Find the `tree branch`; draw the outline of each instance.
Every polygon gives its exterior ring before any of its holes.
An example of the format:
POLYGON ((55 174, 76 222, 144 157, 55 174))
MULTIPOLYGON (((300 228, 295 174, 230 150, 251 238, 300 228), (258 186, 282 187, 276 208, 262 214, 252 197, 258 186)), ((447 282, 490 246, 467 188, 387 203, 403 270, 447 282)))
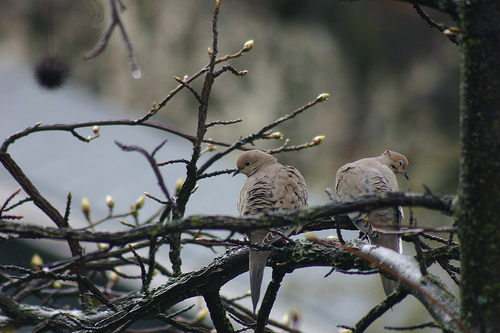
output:
POLYGON ((445 13, 451 16, 454 20, 458 20, 458 14, 459 0, 398 0, 398 1, 412 4, 416 4, 434 9, 445 13))
POLYGON ((234 329, 230 322, 226 316, 226 309, 224 304, 218 291, 211 290, 204 295, 205 302, 209 310, 212 321, 218 333, 219 332, 227 332, 229 333, 234 332, 234 329))
POLYGON ((269 317, 282 281, 287 271, 278 267, 273 269, 272 275, 272 279, 267 287, 266 292, 264 296, 257 316, 257 320, 255 329, 255 333, 260 333, 264 332, 265 327, 267 323, 269 317))
MULTIPOLYGON (((33 225, 21 225, 4 221, 0 221, 0 232, 16 235, 22 238, 70 239, 94 242, 101 242, 116 245, 121 245, 158 236, 164 236, 174 232, 178 232, 186 230, 213 229, 238 231, 243 233, 258 228, 300 224, 304 225, 304 229, 308 229, 308 223, 318 219, 329 219, 333 216, 346 214, 350 212, 361 210, 369 210, 397 205, 406 206, 422 207, 443 212, 445 214, 451 215, 453 196, 443 196, 398 192, 385 192, 387 193, 369 195, 356 198, 349 202, 331 202, 323 205, 304 207, 300 209, 277 213, 270 213, 245 217, 196 215, 173 221, 166 226, 159 223, 150 224, 118 232, 104 232, 65 228, 58 229, 33 225)), ((335 228, 333 220, 330 225, 326 224, 327 228, 335 228)), ((429 230, 420 227, 416 231, 422 231, 429 230)))
MULTIPOLYGON (((223 285, 248 269, 248 246, 230 250, 217 258, 207 266, 196 271, 184 274, 151 291, 150 296, 145 297, 136 291, 110 301, 115 310, 100 305, 93 314, 75 310, 54 310, 44 307, 19 304, 4 293, 0 293, 0 307, 8 317, 22 318, 21 326, 43 322, 52 329, 65 327, 75 332, 92 332, 88 327, 98 328, 102 331, 110 331, 126 327, 135 321, 155 318, 160 313, 164 313, 180 301, 196 296, 207 296, 217 292, 223 285)), ((445 287, 430 275, 422 276, 417 263, 413 258, 400 255, 387 249, 365 244, 355 245, 350 248, 360 252, 347 254, 339 243, 315 244, 308 242, 298 241, 279 248, 273 248, 268 265, 279 265, 280 269, 286 271, 313 266, 326 266, 341 271, 352 271, 354 266, 358 271, 372 271, 372 262, 367 261, 358 254, 371 258, 377 262, 382 262, 396 272, 398 277, 405 283, 404 289, 418 298, 428 309, 433 316, 445 329, 455 332, 460 332, 460 326, 456 319, 458 315, 458 302, 445 287)), ((0 318, 0 324, 13 321, 5 316, 0 318)))
MULTIPOLYGON (((36 132, 55 131, 65 131, 73 133, 75 129, 96 126, 114 126, 118 125, 131 126, 141 126, 153 128, 179 136, 191 142, 195 141, 196 137, 176 129, 164 125, 151 122, 139 122, 133 119, 118 119, 116 120, 109 120, 91 121, 69 124, 61 124, 43 125, 39 123, 11 135, 4 142, 0 150, 6 152, 10 144, 21 138, 36 132)), ((232 144, 210 139, 203 139, 202 142, 226 147, 230 147, 232 144)), ((89 139, 78 136, 79 139, 84 142, 89 142, 89 139)), ((246 148, 247 150, 251 148, 246 148)))
POLYGON ((431 274, 422 275, 419 264, 414 258, 401 255, 389 249, 381 247, 365 244, 361 244, 356 250, 374 261, 380 268, 401 280, 404 284, 402 288, 406 291, 412 294, 423 304, 434 319, 439 322, 446 331, 455 332, 468 332, 460 320, 460 309, 458 300, 439 279, 431 274))
POLYGON ((237 149, 239 149, 246 144, 251 143, 257 140, 266 136, 266 133, 278 125, 286 121, 295 117, 310 108, 319 103, 326 101, 329 95, 327 94, 321 94, 314 100, 310 102, 296 110, 280 118, 265 126, 257 132, 251 134, 244 138, 242 138, 238 141, 234 143, 223 151, 215 154, 198 169, 198 174, 200 175, 208 169, 211 165, 224 156, 237 149))
POLYGON ((392 294, 385 300, 376 306, 366 315, 358 322, 354 328, 350 328, 356 333, 360 333, 363 332, 377 319, 381 316, 389 309, 396 304, 402 301, 408 294, 407 292, 399 291, 392 294))
POLYGON ((457 37, 449 28, 437 23, 431 19, 429 15, 427 15, 419 5, 415 3, 412 3, 417 12, 421 17, 421 18, 425 20, 431 28, 433 27, 437 29, 441 32, 452 42, 457 45, 458 45, 458 39, 457 37))
POLYGON ((125 6, 118 0, 110 0, 111 11, 112 9, 111 16, 112 20, 110 24, 99 41, 96 44, 93 49, 86 54, 83 58, 85 60, 91 60, 95 58, 105 50, 107 46, 112 33, 115 27, 118 26, 121 32, 123 40, 127 49, 127 54, 133 77, 137 79, 142 76, 142 72, 139 64, 136 58, 134 50, 131 42, 126 32, 125 27, 119 15, 117 7, 117 1, 119 2, 121 10, 126 10, 125 6))

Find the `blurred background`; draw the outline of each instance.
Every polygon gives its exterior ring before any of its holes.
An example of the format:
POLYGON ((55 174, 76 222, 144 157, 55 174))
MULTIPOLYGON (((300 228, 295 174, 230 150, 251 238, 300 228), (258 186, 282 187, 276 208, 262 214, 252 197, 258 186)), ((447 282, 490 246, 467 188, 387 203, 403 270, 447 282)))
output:
MULTIPOLYGON (((327 136, 320 146, 298 152, 277 155, 281 163, 295 165, 305 177, 313 204, 328 202, 325 187, 333 189, 336 170, 346 163, 365 157, 378 156, 388 148, 408 156, 410 181, 400 178, 400 189, 423 193, 423 183, 437 194, 454 194, 457 188, 459 151, 458 138, 458 92, 459 86, 458 47, 419 17, 411 5, 394 1, 355 1, 254 0, 250 1, 222 1, 219 19, 219 56, 235 53, 249 40, 254 40, 254 49, 242 57, 228 62, 240 70, 249 70, 242 79, 226 73, 216 80, 210 100, 209 121, 243 118, 243 122, 232 126, 212 127, 206 135, 210 138, 231 143, 315 99, 320 93, 330 93, 329 99, 277 128, 294 145, 308 142, 317 135, 327 136)), ((142 68, 142 79, 134 79, 127 59, 126 48, 117 28, 105 52, 90 62, 81 58, 94 47, 109 23, 110 11, 108 1, 76 1, 48 0, 22 1, 0 0, 0 89, 2 118, 0 132, 2 139, 39 121, 45 124, 141 117, 178 85, 172 76, 192 75, 207 64, 211 37, 213 1, 123 0, 127 8, 121 16, 142 68), (71 75, 63 89, 48 92, 37 86, 31 73, 34 63, 48 53, 58 55, 71 66, 71 75)), ((9 151, 44 194, 62 211, 68 191, 74 196, 72 226, 84 225, 78 204, 85 195, 91 201, 93 214, 106 216, 105 196, 111 194, 123 211, 145 192, 160 194, 146 162, 139 156, 119 151, 112 141, 141 145, 150 151, 165 139, 165 134, 151 129, 120 127, 101 129, 101 137, 86 145, 67 133, 38 133, 12 144, 9 151)), ((384 298, 378 276, 358 277, 335 273, 323 279, 329 268, 310 268, 287 276, 272 317, 278 320, 293 308, 302 313, 299 328, 306 332, 336 332, 336 325, 353 325, 372 307, 384 298)), ((223 176, 202 181, 188 208, 187 214, 236 214, 236 199, 244 177, 223 176)), ((183 90, 151 120, 195 134, 198 106, 189 92, 183 90)), ((410 325, 432 321, 423 308, 410 298, 375 323, 369 332, 377 332, 387 325, 410 325)), ((167 135, 168 140, 161 159, 188 158, 192 152, 189 143, 167 135)), ((207 250, 185 246, 184 272, 210 263, 211 254, 197 255, 207 250)), ((414 209, 418 225, 429 226, 449 225, 453 221, 438 213, 414 209)), ((4 201, 17 186, 3 168, 0 172, 0 201, 4 201)), ((248 276, 241 276, 222 290, 230 295, 242 294, 248 287, 248 276)), ((29 262, 26 255, 15 252, 16 259, 5 259, 8 251, 14 242, 0 242, 1 263, 29 262)), ((185 171, 181 165, 163 168, 170 190, 185 171)), ((233 153, 211 169, 232 168, 239 153, 233 153)), ((34 208, 31 214, 26 208, 23 212, 28 222, 47 223, 34 208)), ((429 9, 427 13, 436 21, 452 25, 449 18, 429 9)), ((283 141, 268 141, 257 144, 257 148, 277 148, 283 141)), ((47 249, 66 248, 63 243, 45 242, 47 249)), ((154 203, 146 202, 145 210, 155 211, 154 203)), ((192 85, 198 89, 203 81, 202 77, 192 85)), ((413 249, 408 245, 404 250, 411 256, 413 249)), ((84 136, 93 135, 89 129, 80 133, 84 136)), ((327 236, 335 232, 323 232, 318 236, 327 236)), ((122 228, 119 224, 102 228, 122 228)))

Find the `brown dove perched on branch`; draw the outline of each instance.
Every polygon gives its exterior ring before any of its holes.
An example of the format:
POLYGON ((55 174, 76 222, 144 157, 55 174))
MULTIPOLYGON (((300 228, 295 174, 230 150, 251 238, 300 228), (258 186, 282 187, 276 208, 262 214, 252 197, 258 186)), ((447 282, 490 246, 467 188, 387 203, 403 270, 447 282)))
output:
MULTIPOLYGON (((406 172, 408 161, 406 157, 396 152, 386 150, 383 154, 377 157, 366 158, 344 165, 337 171, 336 178, 336 194, 338 200, 345 201, 364 194, 377 193, 389 191, 398 191, 399 189, 395 173, 403 173, 408 180, 409 178, 406 172)), ((380 230, 399 229, 403 218, 402 207, 396 208, 385 208, 377 209, 367 213, 358 212, 350 213, 349 216, 357 228, 369 237, 372 244, 385 247, 401 253, 400 235, 386 235, 376 232, 373 227, 380 230)), ((382 282, 386 295, 389 295, 397 289, 398 282, 381 276, 382 282)))
MULTIPOLYGON (((244 153, 237 160, 237 169, 233 176, 239 173, 245 174, 248 178, 241 189, 237 206, 240 216, 259 214, 265 212, 281 211, 299 208, 308 204, 308 193, 304 179, 297 169, 291 166, 285 166, 279 163, 273 156, 258 150, 252 150, 244 153)), ((251 293, 254 313, 258 303, 264 270, 270 251, 266 250, 258 250, 250 248, 249 257, 249 268, 251 293)), ((299 231, 301 227, 296 226, 275 228, 276 233, 266 229, 254 230, 248 233, 250 242, 260 245, 269 245, 280 239, 282 235, 288 236, 299 231)))

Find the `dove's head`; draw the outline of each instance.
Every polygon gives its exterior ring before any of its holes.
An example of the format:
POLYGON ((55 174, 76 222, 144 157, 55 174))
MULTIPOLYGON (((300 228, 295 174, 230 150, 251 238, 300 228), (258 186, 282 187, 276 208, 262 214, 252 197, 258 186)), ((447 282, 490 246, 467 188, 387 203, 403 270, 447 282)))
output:
POLYGON ((399 173, 404 174, 404 175, 409 181, 409 177, 406 171, 406 167, 407 168, 409 163, 406 157, 403 155, 399 153, 392 151, 386 150, 382 155, 387 163, 386 165, 391 168, 391 170, 395 173, 399 173))
POLYGON ((233 175, 240 173, 244 174, 249 177, 262 167, 277 162, 277 160, 272 156, 262 151, 258 150, 252 150, 244 153, 239 157, 236 163, 237 169, 233 175))

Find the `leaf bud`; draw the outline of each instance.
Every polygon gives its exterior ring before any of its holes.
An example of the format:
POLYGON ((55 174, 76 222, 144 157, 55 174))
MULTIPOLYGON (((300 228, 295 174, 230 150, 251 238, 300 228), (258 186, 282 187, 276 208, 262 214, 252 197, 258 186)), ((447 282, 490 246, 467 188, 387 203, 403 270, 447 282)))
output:
POLYGON ((87 219, 88 218, 89 218, 90 211, 91 207, 90 203, 87 197, 85 197, 82 199, 81 206, 82 211, 87 219))
POLYGON ((207 308, 203 308, 197 313, 193 321, 196 323, 200 323, 201 322, 205 319, 206 319, 209 313, 208 309, 207 308))
POLYGON ((145 197, 144 195, 140 197, 139 197, 136 202, 136 208, 137 210, 141 209, 144 205, 145 201, 145 197))
POLYGON ((283 134, 280 132, 274 132, 266 136, 266 138, 273 139, 281 139, 283 138, 283 134))
POLYGON ((180 192, 181 189, 184 184, 184 179, 185 178, 181 177, 177 179, 175 187, 175 192, 176 194, 180 192))
POLYGON ((98 243, 97 245, 99 250, 107 250, 109 248, 109 244, 105 243, 98 243))
POLYGON ((115 268, 115 271, 111 271, 110 276, 110 280, 112 281, 113 285, 120 280, 119 279, 121 278, 119 274, 115 273, 117 272, 119 273, 122 271, 118 268, 119 267, 115 268))
POLYGON ((40 268, 43 264, 43 260, 39 254, 35 253, 32 257, 31 261, 31 265, 33 269, 38 270, 40 270, 40 268))
POLYGON ((324 102, 330 95, 327 93, 322 93, 324 94, 320 94, 317 98, 319 101, 320 102, 324 102))
POLYGON ((106 203, 109 208, 112 209, 114 208, 115 202, 113 198, 109 195, 107 195, 106 198, 106 203))
POLYGON ((323 136, 317 136, 313 138, 312 142, 314 145, 318 145, 322 143, 325 138, 325 136, 321 135, 323 136))
POLYGON ((254 45, 254 41, 252 40, 247 41, 244 45, 243 50, 245 52, 246 52, 250 51, 253 47, 254 45))

